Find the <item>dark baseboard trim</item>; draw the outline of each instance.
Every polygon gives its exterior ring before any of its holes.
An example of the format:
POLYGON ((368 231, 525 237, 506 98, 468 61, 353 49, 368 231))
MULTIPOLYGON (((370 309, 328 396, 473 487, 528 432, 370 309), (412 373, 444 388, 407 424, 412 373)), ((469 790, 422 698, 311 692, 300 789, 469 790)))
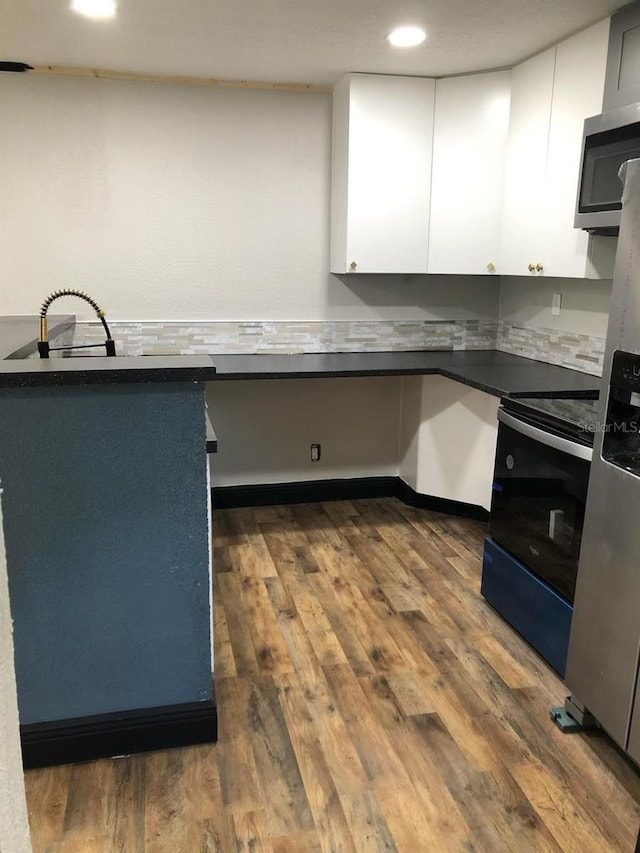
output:
POLYGON ((321 480, 285 483, 216 487, 212 488, 212 498, 214 509, 302 503, 387 497, 396 497, 409 505, 445 514, 485 521, 489 519, 489 513, 480 506, 418 493, 398 477, 392 476, 321 480))
POLYGON ((489 512, 481 506, 453 500, 418 493, 398 477, 398 483, 396 496, 406 504, 416 507, 444 514, 467 518, 485 522, 489 520, 489 512))
POLYGON ((121 755, 217 741, 217 713, 215 699, 208 701, 104 714, 74 719, 24 725, 20 727, 24 768, 28 769, 61 764, 82 762, 121 755))
POLYGON ((365 498, 387 497, 394 496, 398 477, 375 477, 319 480, 298 482, 236 486, 214 487, 212 493, 214 509, 316 502, 365 498))

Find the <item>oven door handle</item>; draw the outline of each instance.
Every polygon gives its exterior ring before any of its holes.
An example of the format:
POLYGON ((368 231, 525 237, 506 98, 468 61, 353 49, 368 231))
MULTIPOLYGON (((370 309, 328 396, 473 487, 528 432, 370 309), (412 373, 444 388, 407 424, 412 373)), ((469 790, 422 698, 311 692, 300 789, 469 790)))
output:
POLYGON ((497 416, 499 421, 509 428, 546 446, 585 461, 592 462, 592 448, 545 431, 515 417, 500 408, 497 416))

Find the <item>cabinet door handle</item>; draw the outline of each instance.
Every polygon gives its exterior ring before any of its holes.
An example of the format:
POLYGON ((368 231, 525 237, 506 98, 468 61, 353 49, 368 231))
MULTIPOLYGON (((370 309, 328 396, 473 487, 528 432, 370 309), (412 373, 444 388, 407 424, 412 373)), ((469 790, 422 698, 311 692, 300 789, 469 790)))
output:
POLYGON ((488 272, 494 272, 496 268, 494 263, 490 262, 486 265, 488 272))
POLYGON ((529 272, 533 272, 537 269, 536 268, 535 264, 531 263, 529 263, 528 268, 529 272))
POLYGON ((536 271, 541 272, 542 272, 544 268, 543 266, 544 265, 539 262, 538 262, 535 267, 536 271))
POLYGON ((350 269, 351 271, 355 271, 357 268, 357 263, 354 261, 353 260, 350 264, 350 269))

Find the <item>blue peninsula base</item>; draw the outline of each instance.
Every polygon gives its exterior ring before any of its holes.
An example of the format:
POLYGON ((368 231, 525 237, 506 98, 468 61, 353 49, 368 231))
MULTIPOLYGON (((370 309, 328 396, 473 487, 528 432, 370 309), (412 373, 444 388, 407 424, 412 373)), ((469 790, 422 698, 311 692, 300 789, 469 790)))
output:
POLYGON ((14 623, 15 660, 25 767, 59 763, 216 739, 211 620, 211 568, 204 390, 202 381, 134 383, 0 389, 0 465, 11 610, 14 623))

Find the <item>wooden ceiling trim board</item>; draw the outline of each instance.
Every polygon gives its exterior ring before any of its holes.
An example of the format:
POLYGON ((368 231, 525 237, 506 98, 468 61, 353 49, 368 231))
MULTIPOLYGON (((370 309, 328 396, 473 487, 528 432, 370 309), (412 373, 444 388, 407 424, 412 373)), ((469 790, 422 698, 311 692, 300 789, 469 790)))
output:
POLYGON ((241 80, 199 77, 193 76, 152 74, 75 66, 51 65, 34 65, 31 70, 35 73, 49 75, 59 75, 123 81, 156 83, 219 88, 279 91, 289 91, 301 93, 322 94, 332 93, 332 86, 306 83, 241 80))

